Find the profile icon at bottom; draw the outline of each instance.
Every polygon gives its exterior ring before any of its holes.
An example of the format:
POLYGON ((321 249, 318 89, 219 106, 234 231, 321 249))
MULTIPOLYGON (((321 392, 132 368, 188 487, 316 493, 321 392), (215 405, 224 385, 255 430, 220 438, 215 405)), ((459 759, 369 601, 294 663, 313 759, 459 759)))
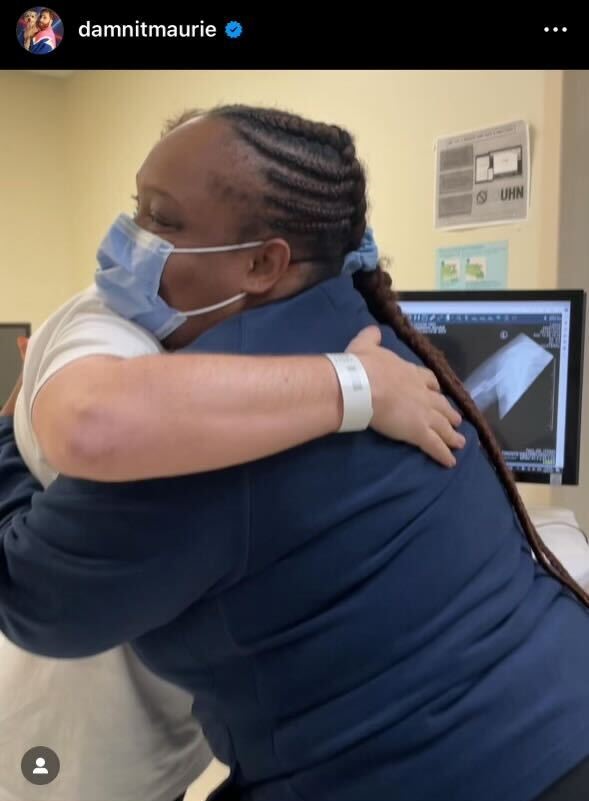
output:
POLYGON ((48 771, 46 767, 45 768, 46 761, 43 757, 39 757, 35 760, 36 766, 34 770, 33 769, 33 774, 39 774, 48 775, 48 771))
POLYGON ((50 749, 44 746, 36 746, 25 753, 21 762, 21 770, 26 780, 33 784, 40 785, 48 784, 54 780, 59 773, 60 767, 60 762, 56 753, 50 749))

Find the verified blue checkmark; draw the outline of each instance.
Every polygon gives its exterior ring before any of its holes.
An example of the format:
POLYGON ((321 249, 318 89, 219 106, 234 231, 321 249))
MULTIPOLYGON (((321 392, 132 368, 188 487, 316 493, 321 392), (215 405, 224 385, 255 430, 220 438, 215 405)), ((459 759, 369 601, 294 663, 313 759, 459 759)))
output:
POLYGON ((225 27, 225 33, 228 38, 235 39, 239 38, 243 32, 243 28, 240 22, 236 21, 229 21, 225 27))

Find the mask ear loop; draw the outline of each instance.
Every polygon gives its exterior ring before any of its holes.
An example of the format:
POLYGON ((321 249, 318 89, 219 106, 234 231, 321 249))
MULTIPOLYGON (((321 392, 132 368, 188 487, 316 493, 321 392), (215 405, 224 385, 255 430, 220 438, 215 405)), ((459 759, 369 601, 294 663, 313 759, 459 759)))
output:
POLYGON ((236 302, 247 296, 247 293, 241 293, 237 295, 213 305, 196 310, 190 311, 184 311, 180 313, 187 317, 193 317, 205 314, 223 308, 236 302))
POLYGON ((200 248, 180 248, 174 247, 172 253, 200 253, 202 254, 228 252, 249 249, 261 246, 264 242, 260 241, 258 242, 251 242, 237 245, 200 248))

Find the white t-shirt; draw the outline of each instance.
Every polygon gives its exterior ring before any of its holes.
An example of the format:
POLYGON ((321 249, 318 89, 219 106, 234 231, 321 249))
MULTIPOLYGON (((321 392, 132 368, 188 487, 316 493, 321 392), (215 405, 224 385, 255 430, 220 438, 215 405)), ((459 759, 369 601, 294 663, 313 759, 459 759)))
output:
MULTIPOLYGON (((55 660, 27 653, 0 635, 0 801, 174 801, 208 765, 212 757, 202 731, 191 713, 191 695, 150 673, 127 644, 90 658, 71 660, 55 660), (39 744, 51 748, 60 758, 60 773, 52 783, 42 786, 31 785, 21 774, 21 760, 26 751, 39 744)), ((93 286, 64 305, 30 338, 24 369, 23 387, 17 401, 14 422, 16 440, 22 457, 33 474, 46 486, 57 476, 41 454, 31 424, 31 411, 35 395, 52 374, 77 358, 101 354, 127 358, 161 352, 160 344, 145 331, 112 313, 101 301, 93 286)))

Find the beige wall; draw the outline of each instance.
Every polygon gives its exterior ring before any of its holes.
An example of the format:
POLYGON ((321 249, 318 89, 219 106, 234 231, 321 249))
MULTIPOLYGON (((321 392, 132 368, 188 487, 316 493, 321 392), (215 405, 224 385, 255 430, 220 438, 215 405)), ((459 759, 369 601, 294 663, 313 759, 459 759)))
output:
MULTIPOLYGON (((510 248, 510 287, 519 289, 555 286, 558 239, 558 202, 562 74, 539 71, 356 71, 352 72, 190 71, 79 72, 65 80, 13 73, 1 75, 0 94, 3 108, 11 110, 7 128, 0 132, 12 190, 1 194, 0 204, 9 211, 0 215, 0 232, 11 241, 12 259, 18 258, 20 269, 3 288, 0 310, 1 317, 31 316, 35 323, 73 289, 80 289, 93 279, 95 247, 113 218, 120 210, 130 210, 135 172, 160 131, 164 119, 184 108, 228 102, 242 102, 279 105, 312 117, 344 124, 356 134, 359 150, 368 167, 373 221, 383 253, 393 259, 392 272, 398 288, 431 288, 434 283, 434 248, 451 244, 508 239, 510 248), (532 125, 533 187, 531 217, 526 224, 462 233, 436 233, 433 229, 433 147, 436 136, 522 118, 532 125), (42 142, 50 142, 51 159, 35 169, 22 163, 28 151, 37 149, 42 142), (23 262, 28 240, 22 219, 38 220, 43 219, 43 232, 23 262), (42 116, 29 98, 30 91, 46 111, 42 116), (47 237, 55 250, 43 258, 47 237)), ((544 503, 550 498, 547 489, 525 488, 530 503, 544 503)))
POLYGON ((59 81, 27 74, 21 75, 0 71, 0 105, 2 112, 0 127, 0 280, 0 322, 27 320, 37 325, 54 309, 72 294, 77 284, 70 233, 70 216, 67 198, 70 163, 66 156, 65 138, 64 87, 59 81))
POLYGON ((555 283, 556 262, 547 255, 556 252, 555 225, 544 226, 558 180, 558 142, 553 130, 559 128, 560 107, 548 74, 540 71, 376 72, 226 72, 107 72, 79 73, 67 82, 66 100, 68 141, 76 206, 74 211, 77 274, 82 285, 91 275, 96 241, 120 207, 128 208, 136 171, 146 153, 159 134, 163 120, 180 109, 232 101, 281 105, 319 119, 341 123, 357 134, 358 147, 368 166, 373 220, 383 252, 394 259, 393 273, 399 287, 427 288, 432 286, 434 249, 447 244, 507 238, 510 243, 510 282, 512 287, 537 287, 555 283), (534 201, 530 220, 526 225, 464 233, 436 234, 433 229, 433 145, 435 136, 516 118, 528 119, 533 128, 534 201))

